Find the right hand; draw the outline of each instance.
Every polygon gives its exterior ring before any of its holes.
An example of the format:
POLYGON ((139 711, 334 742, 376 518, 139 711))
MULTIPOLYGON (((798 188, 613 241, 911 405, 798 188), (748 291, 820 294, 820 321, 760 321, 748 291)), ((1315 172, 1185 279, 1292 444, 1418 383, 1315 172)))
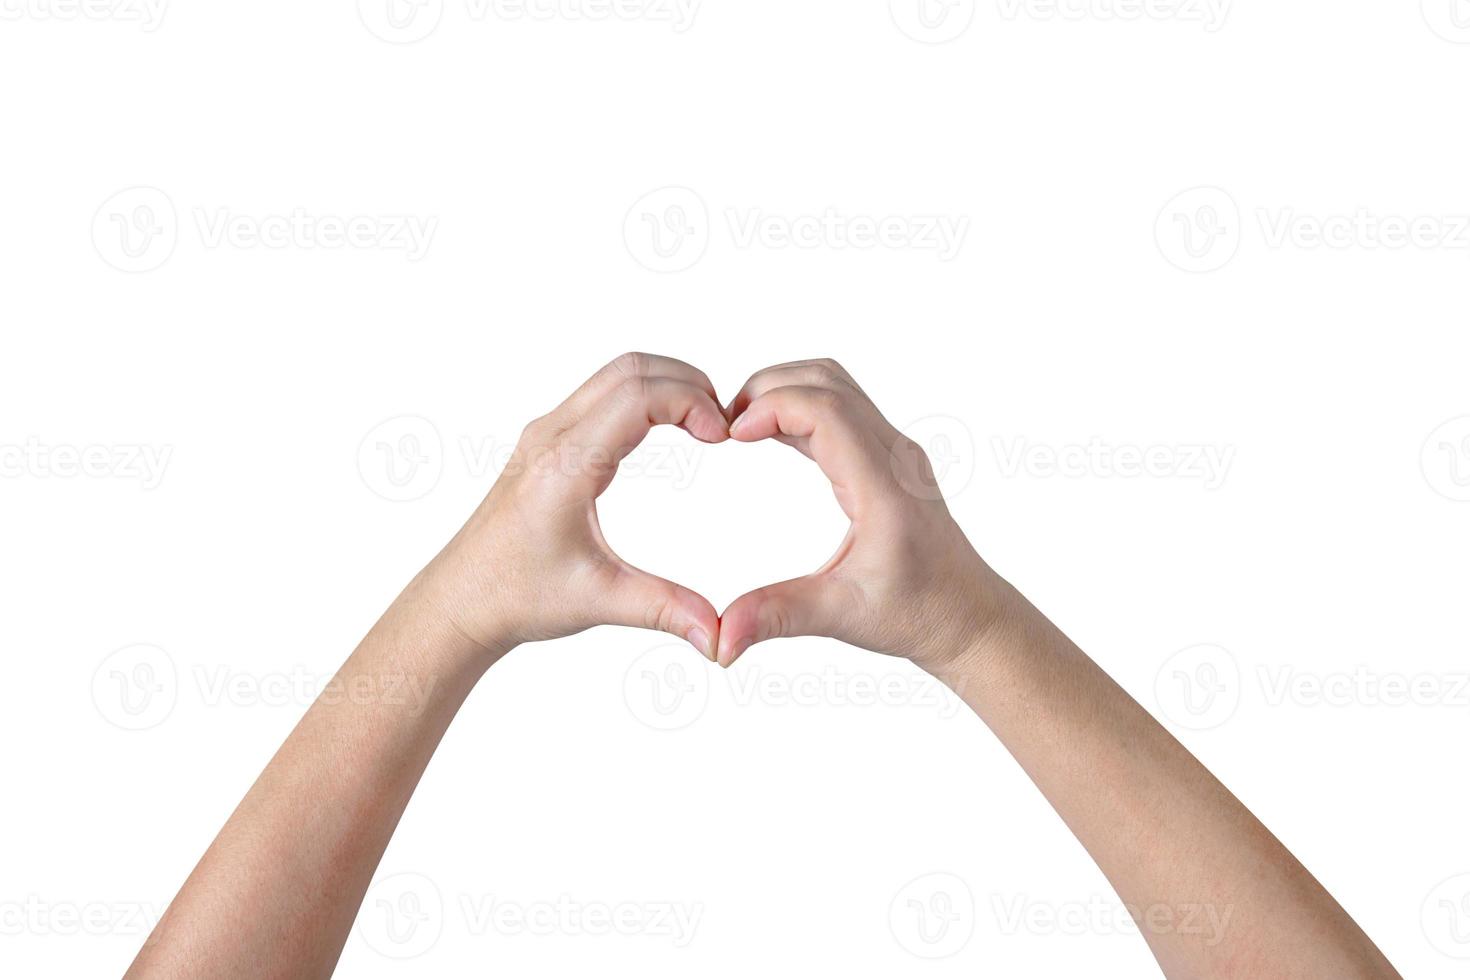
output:
POLYGON ((730 406, 731 438, 745 443, 774 437, 814 460, 831 483, 839 504, 852 523, 834 558, 810 575, 758 589, 737 599, 722 615, 718 662, 727 667, 753 644, 778 637, 821 635, 877 652, 907 657, 933 673, 970 650, 998 616, 1013 590, 979 557, 947 510, 924 450, 890 424, 847 372, 834 361, 826 359, 778 365, 753 374, 730 406))

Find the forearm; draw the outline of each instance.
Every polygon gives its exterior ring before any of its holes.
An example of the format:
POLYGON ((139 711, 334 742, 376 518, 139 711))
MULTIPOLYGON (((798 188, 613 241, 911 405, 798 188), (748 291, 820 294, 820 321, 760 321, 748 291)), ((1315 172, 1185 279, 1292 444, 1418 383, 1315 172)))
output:
POLYGON ((329 977, 378 862, 417 783, 448 726, 478 678, 500 652, 469 643, 437 613, 421 576, 400 596, 367 635, 276 754, 195 868, 129 971, 128 977, 329 977))
POLYGON ((594 501, 608 486, 620 462, 656 424, 677 424, 707 442, 722 442, 729 435, 709 378, 688 364, 654 355, 628 354, 605 366, 552 413, 530 424, 500 478, 457 535, 383 615, 285 742, 200 861, 128 972, 128 977, 329 977, 370 881, 406 804, 450 722, 485 669, 519 642, 552 639, 604 624, 659 628, 687 639, 711 657, 720 624, 713 606, 697 594, 626 564, 610 550, 598 529, 594 501))
POLYGON ((1221 783, 1085 654, 1019 594, 1008 588, 1002 612, 966 652, 936 671, 992 729, 1092 855, 1130 909, 1166 974, 1172 977, 1397 977, 1397 973, 1334 899, 1221 783), (1186 918, 1200 928, 1184 928, 1186 918))
POLYGON ((970 545, 945 505, 934 470, 923 448, 890 424, 842 366, 828 359, 775 366, 753 375, 730 406, 732 438, 745 443, 777 437, 818 462, 852 525, 837 554, 813 574, 757 589, 738 598, 721 617, 719 662, 727 666, 754 644, 777 636, 824 635, 880 652, 903 656, 949 683, 1003 741, 1101 867, 1138 921, 1160 964, 1171 977, 1396 977, 1394 970, 1334 900, 1229 792, 1114 682, 986 564, 970 545), (1214 928, 1199 929, 1202 912, 1214 928))

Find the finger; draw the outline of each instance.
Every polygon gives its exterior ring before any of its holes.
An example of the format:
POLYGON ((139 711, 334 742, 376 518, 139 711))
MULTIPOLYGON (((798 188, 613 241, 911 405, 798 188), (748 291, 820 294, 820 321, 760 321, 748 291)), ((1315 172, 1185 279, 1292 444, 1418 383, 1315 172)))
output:
POLYGON ((774 388, 793 385, 849 389, 866 399, 866 394, 842 365, 832 359, 814 359, 789 362, 768 367, 752 375, 728 406, 727 415, 732 420, 745 410, 754 399, 774 388))
POLYGON ((841 395, 829 389, 798 386, 775 387, 755 399, 730 428, 731 438, 746 443, 768 438, 788 437, 818 464, 831 483, 845 514, 856 521, 863 500, 880 491, 891 478, 886 433, 865 412, 853 408, 841 395))
POLYGON ((728 667, 752 645, 774 638, 814 635, 831 636, 841 623, 842 611, 835 583, 826 575, 818 573, 764 587, 741 596, 721 615, 717 661, 723 667, 728 667))
POLYGON ((662 377, 635 377, 624 381, 608 394, 579 422, 565 433, 564 441, 584 465, 574 468, 592 479, 595 494, 600 494, 611 480, 617 464, 641 443, 653 426, 664 424, 679 426, 704 443, 717 443, 729 438, 728 427, 715 399, 702 388, 688 382, 662 377))
POLYGON ((599 402, 620 385, 634 378, 661 376, 686 382, 703 390, 713 399, 717 397, 713 384, 704 372, 678 359, 640 352, 630 352, 619 356, 599 370, 549 415, 561 432, 571 427, 599 402))
POLYGON ((617 576, 603 594, 600 619, 606 623, 662 631, 684 639, 697 649, 703 658, 715 660, 719 633, 719 618, 712 604, 698 593, 621 562, 617 576))

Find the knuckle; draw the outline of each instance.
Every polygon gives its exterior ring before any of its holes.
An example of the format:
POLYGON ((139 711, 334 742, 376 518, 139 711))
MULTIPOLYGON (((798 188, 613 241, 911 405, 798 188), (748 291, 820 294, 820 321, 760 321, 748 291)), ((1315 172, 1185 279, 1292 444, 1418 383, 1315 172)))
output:
POLYGON ((649 356, 643 352, 631 351, 620 355, 611 362, 611 367, 625 377, 636 377, 643 373, 649 356))
POLYGON ((769 369, 763 369, 752 374, 743 385, 741 391, 752 398, 764 393, 769 387, 766 382, 769 377, 769 369))
POLYGON ((808 366, 805 370, 805 376, 813 386, 830 388, 841 383, 842 379, 838 373, 823 363, 818 363, 808 366))
POLYGON ((642 625, 647 629, 665 632, 672 632, 674 613, 674 606, 671 596, 665 594, 654 598, 647 602, 644 608, 642 625))
POLYGON ((761 634, 760 639, 765 640, 790 636, 791 618, 783 603, 776 601, 770 601, 763 610, 761 634))
POLYGON ((893 444, 895 453, 903 458, 917 461, 922 460, 927 462, 927 453, 920 444, 905 434, 899 432, 893 444))
POLYGON ((828 413, 835 413, 843 406, 843 398, 839 392, 829 388, 814 387, 807 390, 805 397, 807 401, 814 409, 828 413))
POLYGON ((900 431, 894 439, 890 450, 893 473, 899 485, 911 495, 926 500, 943 499, 931 460, 923 446, 900 431))
POLYGON ((629 402, 636 403, 642 401, 648 392, 649 379, 640 375, 634 375, 625 378, 619 385, 617 390, 619 396, 629 402))
POLYGON ((818 365, 835 375, 844 377, 849 374, 844 367, 836 360, 832 358, 825 357, 817 360, 818 365))
POLYGON ((520 442, 524 445, 535 445, 543 441, 547 433, 548 421, 546 417, 542 416, 532 420, 525 425, 520 436, 520 442))

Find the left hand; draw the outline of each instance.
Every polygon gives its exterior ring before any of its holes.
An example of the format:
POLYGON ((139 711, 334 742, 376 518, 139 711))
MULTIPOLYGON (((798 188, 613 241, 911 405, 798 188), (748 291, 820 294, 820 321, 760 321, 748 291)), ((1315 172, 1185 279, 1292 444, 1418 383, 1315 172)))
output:
POLYGON ((614 553, 601 533, 595 503, 614 478, 618 465, 658 423, 676 425, 707 444, 727 440, 729 430, 708 376, 681 360, 632 352, 609 363, 548 415, 528 424, 505 471, 462 529, 420 577, 444 614, 462 635, 495 656, 522 642, 564 637, 604 623, 665 631, 687 640, 706 658, 714 659, 719 630, 718 614, 704 596, 631 566, 614 553))

